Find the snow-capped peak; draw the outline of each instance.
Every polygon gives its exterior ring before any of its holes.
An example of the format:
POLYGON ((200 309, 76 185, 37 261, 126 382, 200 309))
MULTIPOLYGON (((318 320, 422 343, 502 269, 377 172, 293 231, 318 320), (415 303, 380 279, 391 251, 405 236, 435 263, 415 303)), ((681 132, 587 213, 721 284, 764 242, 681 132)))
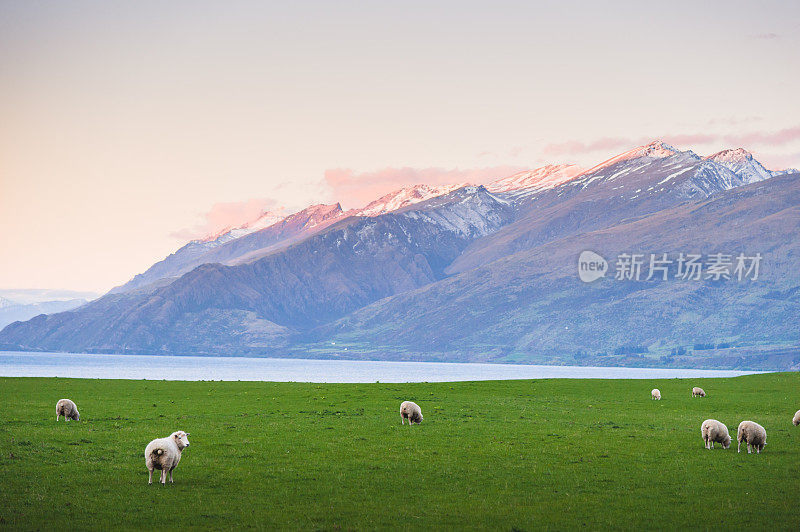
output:
POLYGON ((637 147, 622 153, 595 166, 586 171, 585 174, 590 174, 620 162, 646 157, 653 159, 661 159, 682 153, 678 150, 670 145, 660 140, 657 140, 645 145, 637 147))
POLYGON ((726 149, 704 158, 724 166, 739 176, 745 184, 762 181, 778 174, 766 169, 760 162, 755 159, 751 153, 742 148, 735 149, 726 149))
POLYGON ((660 140, 656 140, 647 145, 636 148, 634 149, 638 152, 635 156, 639 157, 646 156, 656 158, 665 158, 680 153, 676 148, 660 140))
POLYGON ((214 233, 212 233, 198 240, 198 242, 212 242, 222 240, 217 243, 223 243, 256 231, 266 228, 283 219, 285 215, 269 211, 265 211, 255 219, 238 226, 230 226, 214 233))
POLYGON ((380 198, 371 202, 363 208, 352 211, 352 215, 363 216, 376 216, 397 210, 401 208, 452 192, 453 191, 468 185, 462 182, 462 184, 442 185, 433 185, 419 184, 399 189, 383 196, 380 198))
POLYGON ((523 171, 508 177, 500 179, 485 186, 491 192, 509 192, 524 189, 541 190, 555 187, 579 175, 583 172, 582 168, 576 165, 570 164, 564 164, 560 165, 548 165, 533 170, 523 171))
POLYGON ((734 149, 726 149, 711 155, 705 157, 705 159, 713 160, 713 161, 721 163, 745 163, 753 160, 753 155, 743 148, 738 148, 734 149))
POLYGON ((343 215, 343 210, 338 202, 334 204, 321 204, 313 205, 297 213, 286 218, 287 220, 291 219, 296 220, 303 220, 302 225, 303 229, 310 229, 322 223, 339 217, 343 215))

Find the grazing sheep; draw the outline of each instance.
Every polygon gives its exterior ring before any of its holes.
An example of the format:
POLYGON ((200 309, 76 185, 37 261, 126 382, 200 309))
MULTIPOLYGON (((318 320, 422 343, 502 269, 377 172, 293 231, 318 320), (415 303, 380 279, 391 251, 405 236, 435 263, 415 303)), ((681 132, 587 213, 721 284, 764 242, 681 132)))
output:
POLYGON ((72 400, 68 399, 60 399, 56 405, 56 412, 57 416, 56 420, 58 421, 60 416, 64 415, 65 421, 69 421, 71 419, 76 421, 80 421, 80 415, 76 405, 72 400))
POLYGON ((406 418, 409 420, 409 427, 414 423, 420 424, 423 420, 423 416, 420 407, 416 403, 409 401, 405 401, 400 405, 401 424, 404 424, 406 418))
POLYGON ((798 410, 795 414, 792 421, 794 426, 796 426, 800 425, 800 410, 798 410))
POLYGON ((722 444, 723 449, 728 449, 731 442, 729 432, 726 426, 717 420, 713 419, 706 419, 701 425, 701 435, 705 443, 705 447, 708 449, 713 449, 714 442, 718 442, 722 444))
POLYGON ((660 400, 661 398, 661 394, 659 389, 655 388, 651 391, 651 399, 656 400, 660 400))
POLYGON ((692 397, 696 397, 697 396, 702 397, 706 397, 706 393, 705 392, 702 388, 698 387, 694 387, 692 390, 692 397))
POLYGON ((149 472, 149 479, 148 484, 152 484, 152 474, 154 469, 161 470, 160 483, 166 484, 167 472, 169 472, 169 481, 173 483, 172 472, 177 466, 180 461, 183 449, 189 446, 188 433, 181 431, 177 431, 165 438, 161 438, 153 440, 146 446, 145 453, 145 458, 146 466, 149 472))
POLYGON ((751 452, 751 445, 759 454, 766 444, 766 432, 764 427, 752 421, 743 421, 738 425, 737 438, 738 443, 737 448, 737 452, 740 452, 740 445, 744 440, 747 444, 748 455, 751 452))

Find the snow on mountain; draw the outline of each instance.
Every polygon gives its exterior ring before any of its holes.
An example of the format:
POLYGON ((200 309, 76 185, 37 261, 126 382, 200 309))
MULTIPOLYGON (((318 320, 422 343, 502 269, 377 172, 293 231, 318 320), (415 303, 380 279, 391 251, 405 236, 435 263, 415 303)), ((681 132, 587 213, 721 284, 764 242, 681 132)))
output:
POLYGON ((656 140, 649 144, 637 147, 622 153, 595 166, 586 171, 585 174, 594 174, 608 167, 621 162, 640 158, 644 157, 652 159, 661 159, 681 153, 693 153, 691 152, 681 152, 673 147, 660 140, 656 140))
POLYGON ((634 148, 609 159, 589 169, 572 182, 584 189, 591 184, 597 182, 609 182, 630 174, 641 173, 651 173, 654 168, 671 170, 670 175, 665 176, 659 185, 665 183, 674 177, 683 173, 685 167, 694 165, 701 159, 691 151, 682 152, 661 141, 655 141, 650 144, 634 148))
POLYGON ((444 230, 457 234, 463 237, 473 238, 491 233, 499 228, 508 218, 511 208, 508 202, 492 194, 483 186, 465 186, 445 195, 434 198, 423 206, 400 210, 399 215, 409 218, 424 221, 428 224, 437 226, 444 230))
POLYGON ((397 210, 401 208, 452 192, 467 185, 463 184, 441 185, 435 186, 423 184, 419 184, 402 188, 385 195, 378 199, 371 202, 365 207, 352 211, 348 214, 360 216, 376 216, 397 210))
POLYGON ((661 141, 655 142, 629 150, 598 165, 563 186, 584 190, 590 186, 602 186, 618 192, 620 198, 626 198, 632 200, 645 196, 653 197, 667 192, 688 198, 700 196, 707 197, 717 192, 730 189, 747 183, 744 178, 726 165, 709 158, 701 158, 691 150, 681 151, 661 141))
POLYGON ((781 173, 768 170, 747 151, 742 148, 735 149, 726 149, 704 158, 713 161, 724 166, 732 171, 742 179, 745 184, 759 182, 781 173))
POLYGON ((534 193, 538 191, 555 187, 574 178, 584 172, 584 169, 576 165, 568 164, 548 165, 532 170, 520 172, 511 176, 503 178, 486 185, 487 190, 494 193, 505 193, 510 197, 515 198, 534 193))
POLYGON ((257 219, 250 221, 238 226, 231 226, 204 237, 198 240, 200 242, 214 242, 217 246, 234 239, 270 226, 285 218, 285 214, 276 213, 269 211, 264 211, 257 219))
MULTIPOLYGON (((237 227, 231 227, 202 239, 192 241, 179 250, 114 292, 132 289, 164 278, 177 276, 201 264, 217 262, 227 264, 249 260, 306 237, 349 216, 376 217, 387 213, 406 210, 412 205, 423 202, 433 205, 452 194, 463 193, 466 201, 477 192, 484 203, 480 208, 469 210, 471 217, 476 212, 490 213, 484 206, 512 203, 516 206, 548 197, 550 201, 559 202, 590 187, 594 190, 608 189, 603 194, 623 200, 634 200, 645 197, 655 199, 664 194, 687 198, 702 197, 785 173, 767 170, 744 149, 727 150, 702 158, 691 151, 681 151, 658 139, 646 145, 635 147, 586 170, 571 164, 546 166, 499 179, 479 189, 465 184, 433 185, 419 184, 398 189, 375 200, 361 208, 343 212, 340 205, 315 205, 288 216, 283 213, 265 212, 256 219, 237 227)), ((437 215, 453 226, 448 228, 460 234, 476 234, 486 231, 477 220, 460 219, 460 215, 450 208, 437 215)))
POLYGON ((682 184, 682 189, 686 196, 694 196, 698 194, 707 197, 716 192, 727 190, 746 184, 741 177, 730 169, 722 165, 712 163, 708 161, 703 161, 693 169, 693 173, 689 176, 692 178, 682 184))

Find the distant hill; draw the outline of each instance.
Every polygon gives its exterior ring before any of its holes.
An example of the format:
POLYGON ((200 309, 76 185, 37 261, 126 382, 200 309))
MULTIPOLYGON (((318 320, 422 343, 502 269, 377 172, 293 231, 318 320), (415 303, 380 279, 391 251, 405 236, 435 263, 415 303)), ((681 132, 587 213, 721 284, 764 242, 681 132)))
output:
POLYGON ((52 314, 72 310, 88 302, 86 299, 72 299, 66 300, 46 301, 35 303, 22 304, 4 298, 0 298, 0 328, 17 321, 25 321, 41 314, 52 314))

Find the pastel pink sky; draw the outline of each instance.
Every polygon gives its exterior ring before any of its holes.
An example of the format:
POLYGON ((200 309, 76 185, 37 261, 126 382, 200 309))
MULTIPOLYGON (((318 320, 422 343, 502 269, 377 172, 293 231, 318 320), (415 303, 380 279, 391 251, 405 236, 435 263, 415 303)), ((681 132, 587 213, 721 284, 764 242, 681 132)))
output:
POLYGON ((126 281, 195 236, 235 220, 238 205, 246 217, 263 208, 298 210, 312 203, 340 202, 348 209, 392 189, 418 182, 484 181, 521 169, 568 162, 589 166, 656 137, 702 154, 742 145, 770 167, 800 166, 800 51, 798 2, 463 2, 153 2, 38 2, 11 0, 0 5, 0 288, 48 288, 104 290, 126 281))

